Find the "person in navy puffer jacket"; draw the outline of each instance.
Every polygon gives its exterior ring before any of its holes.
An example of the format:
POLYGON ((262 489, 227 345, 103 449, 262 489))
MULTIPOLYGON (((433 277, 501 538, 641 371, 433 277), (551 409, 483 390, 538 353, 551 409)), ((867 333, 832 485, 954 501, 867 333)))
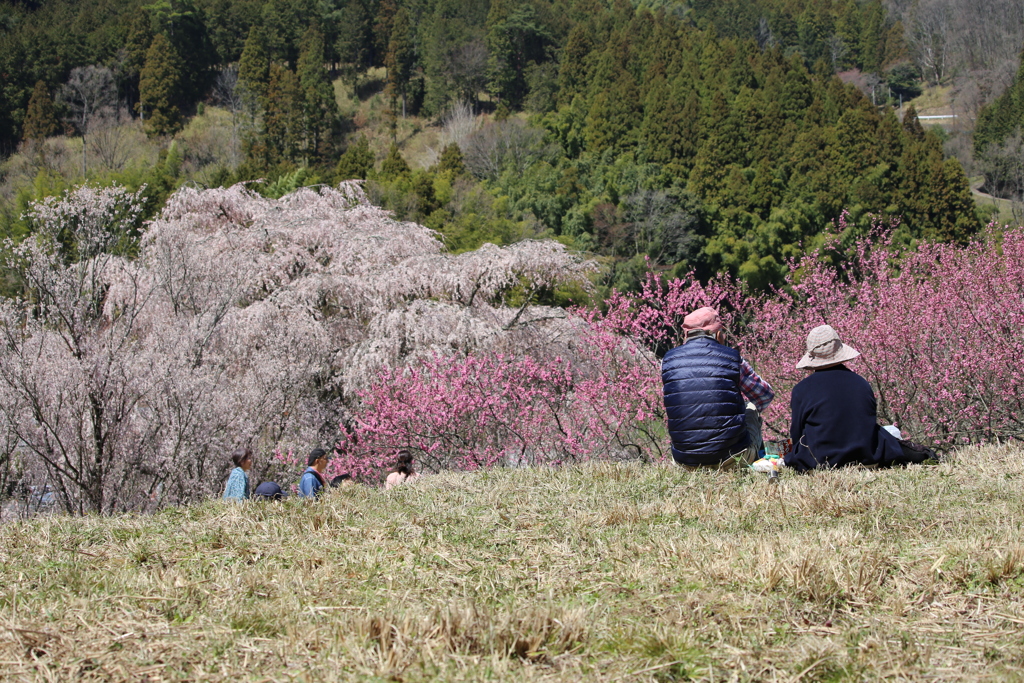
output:
POLYGON ((761 427, 760 414, 775 397, 770 385, 759 377, 738 351, 725 345, 724 327, 715 308, 705 307, 691 313, 684 318, 685 339, 683 345, 672 349, 664 357, 662 363, 663 392, 673 457, 678 464, 691 468, 733 466, 738 458, 750 463, 761 446, 761 427))

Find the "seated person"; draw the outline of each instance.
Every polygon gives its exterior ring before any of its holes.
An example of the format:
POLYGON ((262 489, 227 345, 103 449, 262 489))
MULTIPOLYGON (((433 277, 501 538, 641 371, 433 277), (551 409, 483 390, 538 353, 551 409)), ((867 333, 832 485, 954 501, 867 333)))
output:
POLYGON ((328 457, 324 449, 316 448, 310 454, 307 459, 307 468, 300 479, 298 495, 305 498, 316 498, 326 489, 327 483, 323 475, 328 463, 328 457))
POLYGON ((272 500, 277 501, 287 497, 287 493, 284 492, 279 485, 273 482, 262 482, 253 493, 253 498, 257 500, 272 500))
POLYGON ((922 462, 928 458, 927 454, 904 447, 900 440, 877 423, 876 400, 870 385, 863 377, 843 365, 861 354, 841 341, 836 331, 830 325, 822 325, 811 330, 806 342, 806 353, 795 367, 814 371, 795 386, 791 395, 791 429, 792 449, 785 457, 785 465, 802 472, 820 468, 833 468, 856 464, 884 467, 922 462))
POLYGON ((228 500, 241 501, 250 498, 248 474, 253 464, 252 450, 241 446, 232 453, 231 460, 235 466, 230 473, 223 495, 223 499, 228 500))
POLYGON ((663 394, 673 459, 679 464, 690 469, 698 467, 726 468, 735 466, 737 457, 751 463, 762 446, 760 413, 772 402, 774 394, 770 386, 758 376, 738 351, 726 345, 724 327, 715 308, 705 307, 688 314, 683 320, 684 344, 667 352, 662 361, 663 394))
POLYGON ((397 486, 406 482, 415 480, 418 476, 413 467, 413 457, 408 451, 404 450, 399 453, 396 465, 391 472, 387 475, 385 483, 385 490, 389 490, 397 486))
POLYGON ((332 488, 346 487, 355 485, 355 481, 350 473, 342 473, 331 480, 330 484, 332 488))

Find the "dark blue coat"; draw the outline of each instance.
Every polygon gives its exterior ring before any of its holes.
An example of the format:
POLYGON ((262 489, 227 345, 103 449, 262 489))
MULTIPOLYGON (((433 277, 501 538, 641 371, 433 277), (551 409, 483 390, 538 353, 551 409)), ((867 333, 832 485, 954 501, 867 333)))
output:
POLYGON ((696 337, 669 351, 661 362, 665 405, 673 457, 679 463, 692 466, 719 464, 749 445, 749 437, 745 427, 745 404, 740 391, 740 356, 738 351, 721 344, 709 337, 696 337))
POLYGON ((785 465, 803 471, 823 467, 839 467, 851 464, 858 464, 889 466, 903 461, 902 447, 897 439, 883 430, 877 423, 876 400, 869 383, 861 376, 842 365, 815 371, 796 385, 791 394, 792 420, 790 434, 794 448, 785 458, 785 465))

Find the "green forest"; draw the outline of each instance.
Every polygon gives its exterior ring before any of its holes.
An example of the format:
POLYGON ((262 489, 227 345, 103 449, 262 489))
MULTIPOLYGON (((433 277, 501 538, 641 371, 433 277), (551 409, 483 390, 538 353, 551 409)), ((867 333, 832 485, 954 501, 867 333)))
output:
POLYGON ((730 272, 757 289, 781 283, 792 259, 817 244, 845 210, 846 239, 863 235, 876 220, 900 219, 896 240, 969 241, 983 226, 961 162, 944 154, 942 133, 924 129, 913 108, 899 105, 920 92, 920 75, 909 58, 903 27, 878 0, 527 0, 67 0, 0 3, 0 153, 6 158, 0 229, 14 239, 33 229, 23 216, 27 204, 78 183, 145 185, 151 216, 181 183, 224 185, 246 180, 271 197, 298 187, 362 177, 372 198, 400 217, 437 229, 453 252, 545 236, 602 259, 602 287, 632 288, 650 267, 669 274, 730 272), (115 162, 110 124, 134 125, 158 156, 143 163, 115 162), (233 140, 214 145, 193 131, 216 114, 233 140), (381 104, 371 122, 360 108, 339 106, 339 92, 381 104), (53 160, 52 138, 80 139, 74 159, 53 160), (435 130, 433 156, 413 152, 413 132, 435 130), (842 72, 871 74, 870 88, 843 83, 842 72), (192 173, 203 153, 205 173, 192 173), (18 181, 9 160, 20 159, 18 181))

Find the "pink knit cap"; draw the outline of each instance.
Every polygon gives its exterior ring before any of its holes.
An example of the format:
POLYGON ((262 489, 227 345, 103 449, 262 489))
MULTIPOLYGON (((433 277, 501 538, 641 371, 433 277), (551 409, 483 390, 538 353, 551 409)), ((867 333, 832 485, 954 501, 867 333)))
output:
POLYGON ((683 329, 688 331, 693 330, 703 330, 712 333, 716 333, 724 328, 716 309, 709 307, 703 307, 692 312, 685 317, 683 321, 683 329))

